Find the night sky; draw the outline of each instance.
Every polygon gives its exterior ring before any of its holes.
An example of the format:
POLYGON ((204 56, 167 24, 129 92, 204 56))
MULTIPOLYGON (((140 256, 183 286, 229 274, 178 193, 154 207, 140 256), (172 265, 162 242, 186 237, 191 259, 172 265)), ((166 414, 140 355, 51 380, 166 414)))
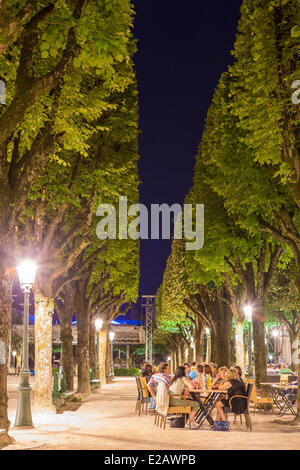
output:
MULTIPOLYGON (((140 202, 146 205, 149 210, 152 203, 182 204, 187 193, 192 184, 194 163, 206 116, 215 88, 222 73, 233 60, 230 52, 233 48, 242 0, 216 0, 208 2, 203 0, 191 0, 185 3, 178 0, 133 0, 136 13, 134 34, 138 42, 138 51, 135 57, 135 67, 137 75, 139 95, 140 129, 141 129, 139 171, 141 181, 140 190, 140 202)), ((171 240, 141 240, 140 277, 140 295, 150 294, 155 295, 161 283, 166 262, 171 246, 171 240)), ((140 301, 126 317, 131 318, 140 318, 140 301)), ((14 304, 17 308, 22 298, 16 282, 13 291, 18 294, 14 304)))
MULTIPOLYGON (((216 0, 212 1, 194 0, 187 2, 176 0, 134 0, 136 13, 134 34, 138 41, 138 51, 135 57, 135 65, 138 81, 141 137, 139 169, 141 182, 140 189, 140 202, 146 204, 149 211, 151 203, 182 203, 192 184, 194 163, 206 116, 215 88, 222 73, 234 59, 229 52, 233 49, 242 0, 216 0)), ((167 240, 141 240, 140 273, 140 295, 155 294, 161 283, 166 260, 170 252, 171 242, 167 240)))

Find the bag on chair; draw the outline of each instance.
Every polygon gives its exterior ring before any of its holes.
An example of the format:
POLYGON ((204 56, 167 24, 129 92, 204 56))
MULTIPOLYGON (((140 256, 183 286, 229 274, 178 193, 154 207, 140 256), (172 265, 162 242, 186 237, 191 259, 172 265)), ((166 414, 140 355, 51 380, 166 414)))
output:
POLYGON ((230 431, 229 421, 215 421, 214 425, 213 426, 213 430, 216 431, 230 431))
POLYGON ((183 416, 179 416, 181 417, 174 417, 170 419, 170 427, 173 428, 184 428, 185 426, 185 417, 183 416))

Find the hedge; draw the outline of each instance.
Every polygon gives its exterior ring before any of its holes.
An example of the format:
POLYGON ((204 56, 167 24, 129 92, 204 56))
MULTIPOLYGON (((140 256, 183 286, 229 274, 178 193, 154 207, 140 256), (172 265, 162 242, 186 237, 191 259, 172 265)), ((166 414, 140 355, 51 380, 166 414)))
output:
POLYGON ((140 374, 140 369, 133 367, 129 368, 115 368, 114 371, 114 375, 117 376, 135 376, 140 374))

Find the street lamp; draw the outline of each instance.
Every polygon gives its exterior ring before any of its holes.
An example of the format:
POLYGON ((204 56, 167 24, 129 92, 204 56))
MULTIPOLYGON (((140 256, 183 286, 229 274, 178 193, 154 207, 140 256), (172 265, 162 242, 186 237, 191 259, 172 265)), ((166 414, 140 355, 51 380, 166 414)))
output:
POLYGON ((103 325, 103 321, 101 319, 97 318, 95 321, 95 326, 97 333, 97 362, 96 366, 97 370, 97 379, 100 379, 100 363, 99 359, 100 351, 100 330, 101 330, 103 325))
POLYGON ((30 291, 34 284, 36 271, 36 266, 34 262, 29 260, 25 260, 17 268, 19 278, 20 286, 24 294, 24 310, 23 335, 22 364, 20 374, 20 385, 18 389, 18 402, 15 422, 15 426, 20 427, 33 427, 31 411, 30 394, 31 388, 29 382, 30 372, 28 364, 28 353, 29 343, 28 339, 29 327, 29 303, 30 291))
POLYGON ((251 329, 252 319, 252 306, 248 304, 247 303, 244 307, 245 316, 248 322, 248 377, 252 377, 253 375, 252 354, 252 333, 251 329))
POLYGON ((109 335, 111 346, 111 375, 110 373, 112 380, 114 376, 114 372, 113 357, 113 342, 115 335, 115 334, 112 330, 110 333, 109 331, 109 335))

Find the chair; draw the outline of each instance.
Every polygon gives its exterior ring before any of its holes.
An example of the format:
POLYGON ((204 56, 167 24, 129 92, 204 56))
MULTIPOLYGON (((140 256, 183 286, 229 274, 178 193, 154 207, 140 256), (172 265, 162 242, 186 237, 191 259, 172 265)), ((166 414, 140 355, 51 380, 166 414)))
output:
POLYGON ((250 401, 254 404, 254 414, 257 406, 259 409, 262 405, 264 407, 266 412, 266 407, 271 405, 272 414, 274 410, 274 401, 270 394, 270 391, 265 389, 261 389, 259 390, 259 394, 257 393, 258 391, 256 388, 255 384, 253 382, 252 386, 253 385, 250 397, 250 401))
POLYGON ((149 391, 147 387, 147 382, 145 377, 136 377, 136 381, 138 390, 138 395, 137 399, 135 412, 138 412, 139 417, 141 415, 141 411, 145 411, 147 415, 148 407, 148 403, 150 403, 150 399, 151 399, 149 391), (144 406, 144 405, 146 405, 146 410, 144 406))
MULTIPOLYGON (((230 398, 229 403, 229 407, 224 407, 224 412, 226 416, 226 420, 227 418, 227 414, 230 413, 234 413, 232 409, 232 401, 236 398, 244 398, 246 401, 246 408, 243 414, 244 414, 245 418, 245 422, 248 430, 252 431, 252 424, 249 407, 251 394, 253 389, 254 385, 253 383, 249 383, 247 384, 246 385, 246 394, 245 396, 241 395, 235 395, 230 398)), ((240 415, 240 420, 241 418, 241 413, 240 415)))
POLYGON ((139 409, 140 405, 140 390, 139 377, 135 376, 137 388, 137 392, 138 392, 136 404, 135 411, 136 414, 139 409))
POLYGON ((171 414, 184 414, 185 423, 186 425, 186 414, 190 414, 191 412, 191 406, 187 404, 188 401, 184 395, 179 395, 175 394, 177 395, 172 395, 172 398, 179 398, 184 399, 185 403, 184 405, 174 406, 169 406, 168 408, 167 415, 163 416, 163 415, 156 412, 155 416, 154 425, 156 425, 162 427, 163 424, 163 429, 165 429, 166 425, 167 416, 168 415, 171 414))

